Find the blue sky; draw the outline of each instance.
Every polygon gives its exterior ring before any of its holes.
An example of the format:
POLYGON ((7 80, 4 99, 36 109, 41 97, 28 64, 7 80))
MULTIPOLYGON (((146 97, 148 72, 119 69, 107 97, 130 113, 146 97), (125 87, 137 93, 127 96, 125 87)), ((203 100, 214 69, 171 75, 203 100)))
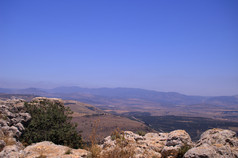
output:
POLYGON ((112 1, 96 0, 92 1, 74 0, 42 0, 38 1, 26 0, 1 0, 0 6, 0 87, 16 88, 37 87, 50 88, 62 85, 76 85, 84 87, 132 87, 150 89, 161 91, 172 91, 195 95, 233 95, 238 94, 238 0, 153 0, 149 1, 143 0, 128 0, 112 1))

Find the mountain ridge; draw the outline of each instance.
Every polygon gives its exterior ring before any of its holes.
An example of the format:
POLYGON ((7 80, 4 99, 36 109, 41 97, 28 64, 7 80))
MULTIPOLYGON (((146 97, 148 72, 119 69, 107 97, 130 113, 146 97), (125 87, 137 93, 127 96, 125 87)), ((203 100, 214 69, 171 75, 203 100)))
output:
POLYGON ((34 88, 34 87, 23 89, 16 89, 0 88, 0 93, 21 94, 32 94, 46 96, 59 95, 59 96, 64 98, 64 95, 67 96, 67 94, 90 95, 101 97, 112 98, 127 99, 136 98, 169 105, 182 104, 186 105, 195 104, 207 103, 224 104, 224 102, 230 102, 228 103, 234 105, 238 104, 238 95, 230 96, 205 96, 187 95, 175 92, 162 92, 153 90, 149 90, 137 88, 125 88, 121 87, 113 88, 84 88, 76 86, 72 86, 68 87, 64 86, 65 87, 58 87, 51 89, 34 88))
POLYGON ((40 91, 42 92, 53 93, 76 93, 80 92, 95 93, 104 91, 113 91, 117 90, 130 91, 134 91, 148 92, 152 93, 171 94, 184 96, 201 97, 210 97, 208 98, 215 97, 224 97, 231 96, 238 97, 238 94, 232 95, 216 95, 212 96, 198 95, 193 95, 185 94, 178 92, 169 91, 167 92, 154 90, 139 88, 120 87, 110 88, 106 87, 96 88, 86 88, 78 86, 59 86, 59 87, 47 89, 45 88, 38 88, 34 87, 24 88, 0 88, 0 93, 8 93, 6 92, 15 93, 24 93, 28 91, 28 92, 32 93, 40 91))

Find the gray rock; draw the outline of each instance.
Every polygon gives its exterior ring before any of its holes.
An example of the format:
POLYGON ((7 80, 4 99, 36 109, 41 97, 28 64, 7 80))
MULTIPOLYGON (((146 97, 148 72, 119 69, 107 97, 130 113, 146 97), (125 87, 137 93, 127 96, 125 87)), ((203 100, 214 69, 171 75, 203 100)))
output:
POLYGON ((236 158, 237 156, 233 153, 231 149, 226 146, 223 146, 218 148, 208 145, 204 145, 202 146, 196 147, 189 150, 185 153, 184 158, 201 158, 205 157, 210 158, 236 158))
POLYGON ((21 132, 25 130, 24 126, 20 123, 18 123, 15 125, 16 129, 17 127, 20 132, 21 132))
POLYGON ((200 158, 204 157, 213 158, 237 158, 238 156, 238 140, 236 136, 236 133, 230 130, 216 129, 210 129, 212 130, 208 130, 201 135, 200 139, 197 143, 195 147, 189 150, 184 156, 186 158, 200 158))
POLYGON ((145 140, 144 141, 147 145, 148 147, 147 148, 149 149, 160 153, 165 145, 168 137, 168 133, 147 133, 144 137, 145 140))
POLYGON ((234 131, 221 129, 212 129, 204 132, 201 136, 196 146, 199 146, 206 143, 207 144, 211 145, 215 144, 219 144, 233 146, 238 147, 238 143, 237 139, 236 134, 234 131))
POLYGON ((6 120, 0 119, 0 127, 8 126, 7 125, 7 121, 6 120))
POLYGON ((72 149, 66 146, 58 145, 55 144, 51 142, 45 141, 43 142, 41 142, 27 146, 24 150, 24 158, 34 158, 42 156, 47 156, 47 158, 84 158, 89 157, 90 153, 90 152, 87 151, 82 149, 72 149), (68 151, 70 151, 70 153, 68 154, 64 154, 68 151))
POLYGON ((14 118, 16 115, 8 110, 5 110, 4 112, 6 116, 10 119, 14 118))
POLYGON ((20 99, 12 99, 14 100, 0 101, 0 111, 2 119, 0 119, 0 126, 3 132, 8 136, 12 136, 16 138, 19 138, 21 134, 24 130, 25 129, 24 126, 31 118, 30 114, 25 112, 25 108, 24 105, 25 101, 20 99))
POLYGON ((52 98, 40 97, 36 97, 32 99, 31 103, 39 104, 43 101, 46 101, 50 103, 57 103, 63 105, 64 103, 62 99, 56 98, 52 98))
POLYGON ((21 148, 20 148, 16 145, 12 145, 10 146, 6 146, 0 153, 0 158, 18 158, 22 157, 22 153, 21 148))
POLYGON ((194 145, 193 144, 189 135, 186 131, 182 130, 176 130, 169 133, 168 136, 166 143, 162 151, 162 156, 164 157, 168 157, 175 158, 180 154, 180 150, 183 148, 190 148, 194 145))
POLYGON ((208 145, 203 145, 205 146, 201 146, 199 147, 193 148, 187 151, 184 156, 186 158, 218 158, 219 156, 216 152, 214 148, 213 147, 208 145))
POLYGON ((21 122, 24 123, 28 122, 31 118, 30 114, 28 113, 19 113, 20 117, 22 118, 21 122))
POLYGON ((142 140, 145 139, 141 136, 139 136, 139 135, 134 133, 130 131, 125 131, 124 134, 125 138, 129 140, 136 141, 142 140))
POLYGON ((13 137, 17 137, 18 138, 19 137, 21 133, 18 129, 18 128, 14 126, 8 127, 10 126, 6 126, 1 129, 3 130, 5 135, 13 137))
POLYGON ((104 139, 104 142, 102 146, 101 144, 102 151, 101 153, 102 155, 106 153, 111 151, 116 150, 134 151, 134 153, 133 157, 138 158, 150 158, 154 157, 159 158, 161 157, 160 151, 161 151, 165 143, 165 140, 166 134, 162 134, 162 135, 155 133, 151 133, 147 134, 144 136, 140 136, 130 131, 121 132, 124 134, 121 134, 121 139, 119 140, 120 144, 119 142, 118 144, 118 140, 112 140, 110 135, 104 139), (123 147, 120 145, 123 144, 123 147))

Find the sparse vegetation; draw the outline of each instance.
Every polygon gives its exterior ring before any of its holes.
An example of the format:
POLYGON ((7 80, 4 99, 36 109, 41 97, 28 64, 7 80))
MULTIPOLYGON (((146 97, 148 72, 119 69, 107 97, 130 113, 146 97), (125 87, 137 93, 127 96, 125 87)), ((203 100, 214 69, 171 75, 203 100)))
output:
POLYGON ((69 149, 64 153, 67 155, 71 154, 71 152, 72 154, 71 149, 69 149))
POLYGON ((26 108, 27 112, 31 114, 32 118, 29 124, 27 125, 25 130, 21 137, 21 141, 25 144, 30 144, 43 141, 51 141, 57 144, 65 145, 69 146, 73 148, 77 148, 82 147, 82 141, 81 137, 76 130, 77 125, 70 122, 72 118, 69 116, 73 113, 72 112, 69 108, 64 107, 62 104, 58 103, 53 103, 46 101, 41 101, 40 104, 35 104, 25 103, 26 108))
POLYGON ((116 146, 114 149, 103 153, 103 155, 99 158, 133 158, 133 157, 135 153, 133 148, 132 147, 122 148, 118 147, 120 146, 116 146))
POLYGON ((118 140, 116 139, 120 140, 120 139, 124 138, 124 133, 122 130, 121 132, 119 128, 118 128, 112 132, 111 137, 112 140, 118 140))
POLYGON ((132 158, 134 155, 135 154, 134 149, 125 137, 124 131, 121 131, 121 130, 117 128, 112 134, 111 137, 111 139, 116 141, 116 146, 111 150, 109 150, 103 153, 102 157, 105 158, 132 158))
POLYGON ((43 155, 41 155, 37 157, 35 158, 47 158, 47 156, 43 155))
POLYGON ((146 132, 144 131, 138 131, 137 134, 141 136, 145 136, 146 132))
POLYGON ((88 149, 91 153, 92 154, 88 157, 91 158, 132 158, 135 153, 134 154, 134 149, 125 138, 124 131, 122 131, 118 128, 113 131, 111 135, 111 139, 116 141, 115 145, 117 145, 111 149, 113 150, 104 150, 102 153, 102 150, 100 146, 96 144, 94 139, 97 137, 96 134, 97 126, 99 121, 95 121, 94 125, 92 126, 94 127, 92 133, 92 139, 91 141, 92 143, 89 149, 88 149))
POLYGON ((189 144, 184 144, 184 147, 183 145, 179 151, 179 153, 177 157, 178 158, 183 158, 184 154, 190 149, 191 149, 191 146, 187 145, 189 144))
POLYGON ((7 117, 0 112, 0 119, 7 120, 7 117))
POLYGON ((90 136, 90 147, 88 149, 91 153, 91 157, 94 158, 98 158, 100 157, 101 149, 96 143, 97 141, 97 131, 99 124, 100 120, 95 120, 93 125, 92 123, 92 132, 90 136))
POLYGON ((100 145, 94 144, 92 144, 88 150, 91 152, 90 158, 101 158, 100 154, 102 150, 99 146, 100 145))
POLYGON ((92 125, 94 121, 99 119, 100 121, 100 123, 97 132, 97 141, 101 142, 106 137, 110 135, 111 135, 115 128, 115 126, 121 129, 128 131, 134 131, 132 132, 141 131, 152 131, 151 129, 147 128, 147 126, 138 121, 134 121, 124 117, 119 117, 114 115, 108 114, 109 115, 94 116, 92 115, 87 117, 85 116, 79 117, 75 117, 74 116, 73 121, 78 123, 79 125, 78 131, 81 131, 82 129, 82 139, 83 137, 84 141, 91 142, 91 134, 93 127, 92 125))
POLYGON ((12 145, 16 144, 16 140, 14 138, 7 135, 0 135, 0 140, 3 140, 6 144, 6 146, 11 145, 12 145))

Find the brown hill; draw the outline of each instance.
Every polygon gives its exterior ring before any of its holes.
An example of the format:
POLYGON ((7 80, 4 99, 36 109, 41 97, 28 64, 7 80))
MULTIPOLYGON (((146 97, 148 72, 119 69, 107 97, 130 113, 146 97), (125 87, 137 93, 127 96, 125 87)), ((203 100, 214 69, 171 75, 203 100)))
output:
POLYGON ((91 136, 94 129, 96 129, 96 139, 99 141, 103 140, 103 138, 109 135, 115 130, 118 128, 122 130, 129 130, 135 132, 143 131, 148 132, 153 130, 151 129, 142 122, 140 122, 136 120, 132 120, 128 118, 114 115, 108 113, 102 110, 101 110, 94 106, 80 102, 71 100, 65 100, 64 103, 65 106, 70 107, 73 112, 74 112, 72 121, 78 124, 78 131, 81 131, 82 138, 86 141, 90 141, 90 136, 91 136))
POLYGON ((110 114, 104 114, 100 115, 88 115, 84 116, 74 117, 72 121, 77 123, 78 125, 78 130, 83 132, 81 133, 84 140, 84 141, 90 141, 90 136, 93 136, 93 138, 96 134, 96 140, 98 141, 102 141, 104 137, 113 134, 111 133, 117 129, 125 130, 129 130, 132 131, 136 133, 142 131, 148 132, 153 130, 141 122, 129 119, 124 117, 112 115, 110 114), (93 130, 96 129, 96 133, 94 135, 93 130))

